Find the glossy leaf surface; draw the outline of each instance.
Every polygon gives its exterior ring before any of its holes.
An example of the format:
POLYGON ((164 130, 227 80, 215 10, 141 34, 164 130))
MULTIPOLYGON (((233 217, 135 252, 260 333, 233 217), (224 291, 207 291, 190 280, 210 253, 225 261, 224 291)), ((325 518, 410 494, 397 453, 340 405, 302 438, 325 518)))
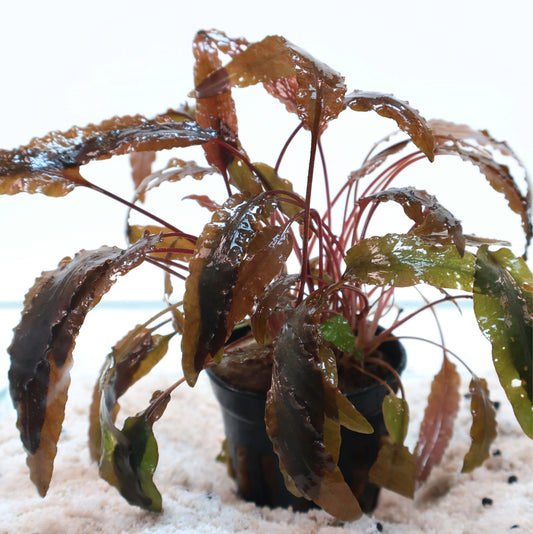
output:
POLYGON ((296 112, 307 128, 312 129, 316 123, 321 129, 330 120, 336 118, 342 109, 346 90, 343 77, 326 65, 317 61, 304 51, 293 45, 280 36, 269 36, 261 41, 250 45, 245 50, 234 56, 228 64, 214 72, 197 84, 196 93, 197 98, 204 98, 227 94, 232 86, 244 87, 260 83, 267 84, 267 89, 284 103, 290 111, 296 112))
POLYGON ((361 204, 363 206, 371 201, 387 202, 392 200, 401 204, 406 215, 414 221, 418 226, 412 231, 417 235, 425 237, 426 241, 430 238, 442 232, 446 232, 455 245, 460 255, 463 256, 465 248, 465 239, 460 221, 437 201, 436 197, 422 190, 417 190, 410 187, 404 188, 392 188, 364 198, 361 204))
POLYGON ((73 259, 65 258, 56 270, 44 272, 26 296, 22 319, 14 331, 14 338, 8 350, 11 356, 11 367, 9 372, 10 392, 18 416, 17 423, 24 446, 27 450, 31 476, 41 495, 46 494, 52 474, 57 442, 62 427, 75 339, 88 311, 96 305, 112 285, 118 276, 126 273, 141 263, 148 252, 154 248, 158 240, 156 235, 141 240, 126 250, 106 247, 93 251, 81 251, 73 259))
POLYGON ((154 335, 151 330, 144 325, 138 325, 113 347, 112 352, 107 359, 98 382, 95 387, 90 412, 89 443, 92 460, 100 461, 102 451, 100 417, 102 393, 102 387, 105 391, 106 397, 106 408, 113 422, 118 412, 118 399, 135 383, 144 376, 163 358, 167 351, 169 342, 174 334, 162 335, 154 335))
POLYGON ((487 385, 484 379, 472 378, 469 389, 471 397, 471 410, 473 421, 470 433, 472 440, 470 448, 464 459, 462 472, 470 472, 483 463, 490 456, 490 447, 497 435, 495 414, 496 416, 496 412, 493 404, 490 400, 487 385))
MULTIPOLYGON (((190 274, 187 279, 184 300, 185 323, 182 344, 184 373, 190 386, 194 384, 208 357, 216 360, 221 356, 224 344, 235 325, 228 322, 228 314, 233 307, 234 317, 241 317, 245 311, 246 306, 239 308, 235 287, 239 283, 240 269, 248 254, 248 250, 256 235, 260 221, 268 215, 273 208, 272 201, 262 195, 249 200, 239 194, 230 198, 221 209, 214 213, 212 220, 204 229, 198 240, 194 254, 189 263, 190 274)), ((287 245, 286 240, 281 239, 270 251, 274 262, 280 262, 287 245)), ((267 274, 270 270, 271 266, 268 262, 261 269, 267 274)))
POLYGON ((441 369, 433 379, 431 390, 421 426, 418 441, 415 448, 414 454, 416 461, 416 481, 417 485, 427 479, 432 468, 440 462, 452 435, 454 422, 458 411, 460 396, 459 392, 460 378, 454 365, 445 356, 441 369))
POLYGON ((134 151, 151 151, 202 144, 213 138, 214 132, 200 127, 197 123, 174 120, 171 111, 152 120, 139 115, 113 118, 97 125, 91 124, 83 128, 75 127, 65 132, 52 132, 41 138, 34 138, 29 144, 10 151, 0 150, 0 194, 14 194, 22 192, 35 193, 43 193, 50 196, 62 196, 68 193, 77 185, 84 185, 84 181, 79 172, 79 167, 94 160, 104 159, 134 151))
POLYGON ((355 91, 346 96, 345 105, 356 111, 374 111, 381 116, 395 120, 400 129, 406 132, 410 137, 415 145, 427 156, 431 162, 434 158, 435 143, 431 129, 421 115, 406 102, 400 100, 391 95, 366 91, 355 91))
POLYGON ((355 519, 361 515, 360 507, 345 481, 336 463, 338 453, 340 424, 351 420, 350 427, 357 431, 372 432, 372 428, 339 391, 331 379, 331 373, 321 356, 321 343, 317 328, 311 323, 304 303, 292 314, 274 343, 272 384, 267 396, 267 405, 265 417, 268 433, 280 462, 280 466, 289 486, 295 488, 298 493, 313 501, 330 513, 343 520, 355 519), (346 402, 340 401, 341 396, 346 402))
POLYGON ((405 287, 425 283, 442 288, 461 289, 472 292, 474 271, 474 256, 466 252, 462 258, 454 245, 439 247, 426 243, 421 237, 410 234, 401 235, 395 234, 388 234, 382 237, 373 237, 362 240, 348 251, 345 259, 347 270, 344 276, 349 279, 364 283, 378 285, 393 285, 399 287, 405 287))
POLYGON ((153 424, 162 414, 171 396, 156 392, 148 408, 135 417, 127 418, 121 431, 114 424, 119 408, 117 401, 135 382, 150 371, 161 359, 167 351, 169 341, 173 334, 162 336, 153 336, 145 326, 138 326, 117 344, 108 358, 101 375, 98 391, 95 395, 93 403, 99 403, 99 420, 92 422, 90 435, 92 439, 91 449, 99 461, 100 476, 116 488, 129 503, 153 511, 161 511, 161 496, 152 479, 158 460, 158 449, 152 429, 153 424))
POLYGON ((460 125, 440 120, 429 122, 436 138, 437 154, 454 154, 476 166, 486 178, 495 191, 504 195, 511 210, 515 212, 520 216, 526 239, 526 246, 530 241, 533 234, 533 229, 530 216, 531 210, 531 201, 530 180, 525 170, 524 184, 525 192, 521 190, 508 165, 498 161, 497 154, 510 158, 512 162, 522 166, 521 162, 506 143, 494 140, 487 131, 477 131, 465 125, 460 125))
POLYGON ((533 330, 533 277, 525 262, 517 258, 507 249, 501 249, 493 253, 483 246, 479 252, 476 263, 474 302, 474 309, 481 331, 492 341, 492 354, 494 365, 500 381, 512 406, 518 421, 526 434, 533 439, 533 378, 532 374, 533 364, 532 348, 533 330))
POLYGON ((343 316, 335 315, 330 318, 320 325, 320 330, 323 337, 334 345, 343 352, 349 354, 354 354, 355 341, 355 337, 351 328, 347 320, 343 316))

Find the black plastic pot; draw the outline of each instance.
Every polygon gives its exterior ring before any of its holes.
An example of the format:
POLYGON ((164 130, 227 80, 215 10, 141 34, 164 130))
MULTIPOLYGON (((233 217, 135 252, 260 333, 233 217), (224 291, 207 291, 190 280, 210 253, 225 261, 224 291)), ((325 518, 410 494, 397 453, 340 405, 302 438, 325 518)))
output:
MULTIPOLYGON (((267 434, 264 420, 266 395, 237 389, 219 378, 211 368, 207 370, 214 393, 221 406, 225 431, 229 474, 236 479, 239 493, 246 500, 272 507, 291 507, 295 510, 303 511, 316 506, 310 500, 296 497, 286 489, 277 458, 267 434)), ((383 399, 387 393, 386 387, 377 383, 346 395, 352 404, 366 417, 376 431, 372 434, 359 434, 341 427, 342 441, 339 462, 339 466, 346 481, 357 498, 364 512, 371 512, 376 506, 380 487, 368 482, 368 471, 377 458, 380 438, 387 434, 381 411, 383 399)), ((403 346, 397 341, 388 341, 379 348, 385 353, 388 362, 400 373, 405 369, 406 355, 403 346)), ((397 386, 394 376, 390 375, 385 381, 396 390, 397 386)))

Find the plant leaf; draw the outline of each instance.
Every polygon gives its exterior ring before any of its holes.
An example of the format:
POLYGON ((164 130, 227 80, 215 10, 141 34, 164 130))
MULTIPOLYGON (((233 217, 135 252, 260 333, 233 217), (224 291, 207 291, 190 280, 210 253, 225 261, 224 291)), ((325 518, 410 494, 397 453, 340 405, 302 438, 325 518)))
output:
MULTIPOLYGON (((189 263, 190 274, 187 279, 184 300, 185 321, 182 343, 183 361, 183 370, 188 383, 193 386, 207 358, 211 357, 216 361, 221 357, 225 342, 235 325, 228 322, 228 315, 233 305, 235 287, 238 282, 241 265, 247 256, 250 244, 255 236, 261 219, 267 217, 274 208, 273 200, 261 194, 248 201, 241 193, 231 197, 213 216, 211 223, 207 224, 197 242, 195 252, 189 263)), ((243 314, 241 309, 235 316, 243 314)))
POLYGON ((133 418, 127 418, 121 432, 114 424, 119 408, 117 401, 133 384, 152 369, 167 352, 169 342, 174 333, 163 336, 153 336, 150 330, 142 324, 129 332, 113 349, 112 353, 108 356, 100 377, 98 391, 94 394, 93 407, 98 402, 99 418, 91 421, 91 449, 94 457, 99 460, 99 471, 102 478, 118 489, 121 494, 129 503, 153 511, 161 511, 161 496, 152 479, 158 460, 157 444, 153 435, 152 425, 161 416, 170 398, 170 394, 155 393, 148 408, 133 418))
POLYGON ((440 371, 433 379, 431 390, 421 426, 419 438, 415 448, 414 454, 416 462, 416 481, 417 485, 426 480, 432 468, 440 462, 453 432, 453 425, 459 406, 460 397, 459 392, 460 378, 453 363, 445 357, 440 371))
POLYGON ((512 406, 516 417, 526 435, 533 438, 533 379, 532 375, 533 363, 532 349, 533 329, 533 275, 524 261, 514 256, 510 250, 503 248, 493 253, 484 245, 479 251, 476 262, 474 297, 474 309, 480 329, 491 342, 493 362, 500 381, 512 406))
POLYGON ((259 83, 264 83, 269 91, 287 105, 288 111, 294 111, 308 129, 312 129, 316 122, 321 130, 328 121, 337 117, 343 107, 346 89, 343 78, 328 66, 319 62, 307 53, 293 45, 280 36, 269 36, 261 41, 250 45, 243 51, 235 55, 227 65, 214 71, 197 83, 196 90, 196 98, 207 98, 227 94, 232 86, 245 87, 259 83))
POLYGON ((470 433, 472 440, 470 448, 464 459, 462 470, 464 474, 472 471, 483 463, 489 456, 489 450, 491 445, 497 434, 495 417, 496 413, 493 403, 490 401, 488 388, 485 380, 473 377, 471 381, 469 389, 471 396, 471 410, 473 421, 470 433))
POLYGON ((371 201, 385 202, 392 200, 401 204, 406 215, 412 219, 417 225, 413 233, 420 236, 426 237, 430 237, 443 231, 447 232, 449 236, 455 245, 460 255, 463 256, 465 248, 465 239, 460 221, 437 201, 436 197, 422 190, 418 190, 411 187, 393 188, 379 192, 364 198, 360 202, 362 208, 371 201))
POLYGON ((506 143, 494 140, 487 131, 477 131, 465 125, 460 125, 440 120, 434 120, 429 123, 435 135, 437 147, 436 153, 458 155, 462 159, 475 165, 486 178, 495 191, 504 195, 508 202, 510 208, 520 216, 526 239, 526 250, 533 235, 533 226, 530 218, 531 206, 531 199, 530 182, 527 172, 519 159, 506 143), (524 184, 526 191, 521 191, 508 166, 498 162, 496 157, 497 153, 509 158, 524 170, 524 184))
POLYGON ((409 404, 403 399, 391 393, 384 397, 382 410, 386 427, 391 439, 396 443, 401 445, 404 441, 407 433, 409 421, 409 404))
MULTIPOLYGON (((199 125, 208 128, 214 129, 217 133, 217 138, 245 156, 238 138, 238 126, 234 100, 229 89, 213 95, 196 95, 196 117, 199 125)), ((195 59, 194 74, 195 86, 201 84, 205 79, 216 75, 222 65, 219 55, 219 51, 232 57, 241 51, 247 49, 248 43, 243 39, 233 39, 221 32, 213 30, 211 31, 201 31, 197 33, 193 42, 193 51, 195 59)), ((229 170, 232 183, 242 192, 247 192, 257 196, 262 190, 261 182, 239 158, 229 150, 219 144, 212 142, 203 145, 207 161, 219 169, 225 176, 229 170)))
POLYGON ((346 96, 345 101, 345 105, 356 111, 374 111, 384 117, 394 119, 401 130, 405 131, 410 137, 415 145, 427 156, 430 161, 434 160, 435 141, 429 125, 422 116, 406 102, 400 100, 391 95, 373 92, 357 90, 346 96))
POLYGON ((362 283, 384 286, 389 284, 399 287, 405 287, 425 283, 441 288, 460 289, 472 292, 474 271, 474 256, 466 252, 462 258, 454 245, 450 245, 439 247, 426 243, 421 237, 411 234, 388 234, 381 237, 373 237, 362 240, 348 251, 345 258, 347 269, 345 278, 362 283))
MULTIPOLYGON (((100 408, 102 394, 101 385, 107 381, 112 383, 113 390, 111 400, 107 402, 114 407, 108 410, 111 415, 111 420, 115 421, 119 406, 117 401, 131 386, 148 373, 164 356, 168 349, 168 343, 175 333, 164 335, 153 335, 152 330, 143 325, 138 325, 113 347, 100 374, 100 378, 94 389, 90 413, 89 442, 91 458, 96 461, 100 461, 102 445, 101 441, 100 408), (112 358, 113 378, 106 378, 106 373, 109 373, 108 359, 112 358)), ((108 390, 107 395, 111 396, 108 390)), ((110 388, 109 384, 105 387, 110 388)))
POLYGON ((351 354, 355 354, 354 348, 355 346, 355 337, 351 328, 347 320, 342 315, 334 315, 320 325, 320 330, 323 337, 344 353, 351 354))
POLYGON ((10 392, 18 417, 17 422, 22 442, 28 453, 30 475, 41 495, 45 496, 51 479, 58 438, 61 431, 68 388, 70 382, 69 373, 72 363, 72 353, 76 337, 88 311, 96 305, 113 284, 118 275, 124 274, 141 263, 148 252, 154 248, 159 238, 155 236, 148 236, 126 250, 107 247, 92 251, 81 251, 73 259, 65 258, 56 270, 44 272, 26 296, 21 321, 14 331, 14 338, 8 350, 11 356, 11 366, 9 372, 10 392))
POLYGON ((271 283, 259 298, 255 311, 251 318, 251 326, 254 337, 258 343, 265 345, 271 344, 285 322, 286 312, 292 308, 290 294, 299 279, 298 275, 280 275, 275 281, 271 283))
MULTIPOLYGON (((179 260, 188 262, 194 249, 195 243, 185 237, 175 236, 161 236, 160 240, 150 256, 163 257, 168 259, 179 260), (157 249, 177 249, 176 252, 157 252, 157 249)), ((154 225, 132 225, 128 227, 130 243, 135 243, 147 232, 152 235, 158 235, 172 232, 167 228, 154 225)))
POLYGON ((359 517, 362 513, 358 503, 342 476, 335 460, 338 454, 340 423, 353 419, 355 428, 368 432, 372 430, 368 423, 339 391, 331 381, 332 373, 328 371, 326 376, 322 368, 321 344, 317 326, 312 325, 305 302, 293 312, 274 343, 272 384, 267 396, 265 419, 268 433, 280 462, 280 467, 288 483, 289 488, 296 489, 298 493, 312 500, 328 512, 342 520, 350 520, 359 517), (339 393, 350 407, 345 404, 338 408, 339 393), (350 412, 339 415, 344 409, 350 412))
POLYGON ((79 167, 89 162, 135 151, 150 151, 203 144, 213 137, 214 132, 204 128, 193 122, 176 122, 173 112, 169 112, 151 120, 139 115, 113 118, 97 125, 91 124, 83 128, 75 127, 65 132, 52 132, 41 138, 35 138, 27 145, 14 150, 0 150, 0 194, 33 193, 41 193, 51 196, 64 196, 76 186, 86 184, 79 172, 79 167))
POLYGON ((387 437, 382 439, 380 448, 376 462, 372 466, 369 472, 369 481, 381 487, 384 487, 399 494, 409 498, 413 498, 415 489, 415 459, 408 449, 402 443, 394 441, 387 437))

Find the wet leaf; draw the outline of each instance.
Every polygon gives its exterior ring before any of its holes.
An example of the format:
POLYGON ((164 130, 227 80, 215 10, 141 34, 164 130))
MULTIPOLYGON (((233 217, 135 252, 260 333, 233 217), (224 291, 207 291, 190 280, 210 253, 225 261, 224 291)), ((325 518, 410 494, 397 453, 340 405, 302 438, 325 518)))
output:
POLYGON ((56 270, 44 272, 26 296, 21 321, 14 331, 14 338, 8 350, 11 356, 11 367, 9 372, 10 392, 18 417, 17 422, 22 442, 28 453, 30 475, 41 495, 45 495, 51 479, 58 438, 61 431, 68 388, 70 382, 69 373, 72 363, 72 353, 76 337, 88 311, 96 305, 118 277, 139 265, 158 242, 158 236, 151 236, 143 239, 126 250, 105 247, 92 251, 81 251, 73 259, 65 258, 56 270))
POLYGON ((345 278, 362 283, 377 285, 393 285, 399 287, 405 287, 425 283, 441 288, 460 289, 472 292, 474 271, 474 256, 466 252, 462 258, 454 245, 450 245, 439 247, 426 243, 421 237, 411 234, 388 234, 381 237, 373 237, 361 240, 358 244, 348 250, 345 260, 347 267, 345 278))
POLYGON ((355 354, 355 337, 351 328, 347 320, 342 315, 334 315, 320 325, 320 330, 323 337, 344 353, 351 354, 355 354))
POLYGON ((433 379, 431 390, 421 426, 419 438, 415 448, 414 454, 416 462, 416 481, 417 485, 427 479, 432 468, 439 463, 452 435, 454 422, 459 406, 460 397, 459 392, 460 378, 453 363, 445 357, 440 371, 433 379))
POLYGON ((435 141, 429 125, 422 116, 406 102, 400 100, 391 95, 373 92, 363 91, 355 91, 346 96, 345 101, 345 105, 356 111, 374 111, 384 117, 394 119, 401 130, 405 131, 410 137, 415 145, 427 156, 430 161, 434 160, 435 141))
MULTIPOLYGON (((160 240, 150 256, 162 257, 174 260, 179 260, 188 262, 194 249, 195 243, 185 237, 172 235, 164 237, 161 235, 160 240), (157 249, 176 249, 176 252, 157 252, 157 249)), ((147 232, 152 235, 158 235, 166 233, 173 233, 168 228, 152 225, 140 226, 142 225, 133 225, 128 227, 130 243, 135 243, 147 232)))
POLYGON ((349 520, 360 517, 362 511, 336 464, 338 455, 340 424, 348 423, 359 431, 372 432, 372 428, 339 391, 332 381, 332 374, 327 368, 317 327, 312 324, 304 303, 292 313, 274 343, 272 384, 267 396, 267 404, 265 416, 267 431, 280 462, 280 467, 290 488, 316 503, 328 512, 342 520, 349 520))
POLYGON ((488 388, 485 380, 474 377, 471 381, 469 389, 471 396, 471 410, 473 421, 470 433, 472 440, 470 448, 464 459, 462 472, 466 473, 472 471, 483 463, 490 455, 490 447, 497 435, 496 424, 496 412, 493 403, 490 401, 488 388))
POLYGON ((264 345, 270 344, 278 334, 281 327, 286 321, 286 313, 292 308, 293 298, 291 298, 291 293, 294 289, 299 279, 298 275, 282 275, 272 282, 259 298, 255 311, 251 318, 251 323, 252 331, 257 342, 264 345))
POLYGON ((440 120, 434 120, 429 123, 436 137, 437 154, 454 154, 475 165, 486 178, 495 191, 504 195, 511 209, 521 217, 522 225, 526 238, 526 250, 533 234, 533 227, 530 219, 531 203, 530 181, 526 171, 519 159, 505 142, 496 141, 485 131, 478 131, 464 125, 460 125, 440 120), (498 153, 510 159, 524 169, 524 193, 520 188, 507 165, 499 162, 497 157, 498 153))
MULTIPOLYGON (((152 164, 156 158, 156 152, 134 152, 130 154, 130 163, 132 171, 132 177, 136 190, 141 183, 142 183, 145 178, 151 174, 152 168, 152 164)), ((143 197, 140 201, 144 201, 143 197)))
MULTIPOLYGON (((249 247, 257 233, 260 221, 269 215, 273 209, 272 200, 262 195, 247 201, 243 195, 238 194, 231 197, 213 216, 212 220, 204 229, 197 242, 195 252, 189 263, 190 274, 187 279, 184 300, 185 323, 182 344, 184 373, 190 386, 194 384, 208 357, 217 360, 221 357, 225 342, 235 325, 228 322, 228 318, 235 296, 235 287, 239 280, 240 269, 247 256, 249 247)), ((239 317, 243 313, 242 309, 234 315, 239 317)))
POLYGON ((0 194, 14 194, 22 192, 35 193, 43 193, 50 196, 62 196, 68 193, 76 186, 86 184, 79 172, 79 167, 90 162, 136 151, 150 151, 203 144, 213 137, 214 132, 204 128, 193 122, 177 122, 170 111, 151 120, 139 115, 113 118, 97 125, 91 124, 83 128, 75 127, 65 132, 52 132, 41 138, 35 138, 27 145, 14 150, 0 150, 0 194))
POLYGON ((382 409, 385 423, 387 430, 392 440, 397 444, 403 444, 407 433, 409 421, 409 404, 403 399, 398 397, 391 393, 384 397, 382 409))
POLYGON ((240 266, 237 279, 233 293, 233 300, 226 321, 228 325, 235 325, 250 313, 258 295, 262 295, 268 284, 282 269, 292 250, 293 242, 291 237, 287 230, 279 227, 267 226, 260 229, 250 242, 247 252, 247 256, 240 266))
POLYGON ((100 417, 100 407, 102 395, 101 384, 106 384, 108 398, 106 406, 109 405, 108 412, 113 423, 117 415, 119 407, 117 401, 129 388, 141 378, 150 372, 153 367, 164 357, 168 349, 168 344, 174 333, 166 335, 154 335, 151 329, 144 325, 137 325, 113 347, 112 352, 108 357, 100 374, 100 378, 94 389, 90 413, 89 442, 91 458, 99 462, 102 451, 100 417), (106 373, 110 373, 110 360, 112 364, 112 377, 107 376, 106 373), (111 386, 113 388, 112 392, 108 390, 111 386))
POLYGON ((413 498, 415 489, 415 458, 402 443, 395 442, 389 438, 382 438, 382 440, 377 460, 372 466, 369 472, 369 481, 381 487, 383 487, 409 498, 413 498))
MULTIPOLYGON (((200 126, 214 129, 217 133, 217 138, 236 150, 246 157, 238 138, 238 125, 234 101, 229 90, 220 93, 209 95, 196 95, 196 118, 200 126)), ((243 39, 233 39, 221 32, 213 30, 211 31, 201 31, 196 34, 193 44, 193 51, 195 59, 194 74, 195 86, 199 85, 207 78, 216 77, 222 65, 219 53, 229 54, 232 58, 242 50, 246 50, 248 43, 243 39)), ((219 144, 211 142, 204 145, 204 149, 208 163, 218 168, 222 174, 229 173, 232 182, 240 191, 256 195, 263 191, 260 181, 241 160, 229 150, 219 144)))
POLYGON ((293 45, 281 36, 269 36, 261 41, 250 45, 244 50, 233 57, 229 63, 204 77, 196 87, 196 98, 211 98, 228 94, 231 87, 245 87, 259 83, 266 84, 268 91, 286 104, 289 111, 295 111, 308 129, 313 129, 317 123, 319 129, 323 128, 329 120, 336 118, 343 108, 346 89, 343 77, 326 65, 317 61, 306 52, 293 45))
POLYGON ((150 330, 141 324, 130 332, 113 348, 112 353, 108 356, 100 377, 98 389, 94 396, 93 407, 98 403, 99 419, 91 421, 91 450, 95 459, 99 460, 99 471, 102 478, 118 489, 122 496, 131 504, 153 511, 161 511, 161 496, 152 479, 158 460, 157 444, 152 429, 153 424, 162 414, 171 397, 156 391, 148 408, 135 416, 126 419, 121 431, 114 424, 119 410, 118 399, 138 380, 148 373, 161 359, 167 352, 169 342, 174 334, 163 336, 153 336, 150 330))
POLYGON ((465 248, 465 239, 460 221, 437 201, 436 197, 422 190, 419 190, 409 187, 403 188, 394 188, 379 192, 364 198, 360 203, 362 208, 367 204, 372 201, 386 202, 391 200, 401 204, 406 215, 414 221, 417 225, 413 233, 420 236, 427 237, 438 234, 441 232, 447 232, 450 238, 455 245, 460 255, 463 256, 465 248))
POLYGON ((512 406, 516 417, 526 435, 533 438, 533 378, 532 374, 533 364, 532 346, 533 332, 533 275, 524 261, 514 256, 510 250, 503 248, 493 253, 484 245, 479 251, 476 264, 474 295, 474 309, 480 329, 491 342, 493 362, 500 381, 512 406))

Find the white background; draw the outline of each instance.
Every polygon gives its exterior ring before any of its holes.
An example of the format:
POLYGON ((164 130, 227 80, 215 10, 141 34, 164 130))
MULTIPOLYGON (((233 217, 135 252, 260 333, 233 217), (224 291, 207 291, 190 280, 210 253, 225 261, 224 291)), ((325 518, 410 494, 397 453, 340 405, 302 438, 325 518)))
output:
MULTIPOLYGON (((231 36, 243 36, 254 42, 269 34, 280 34, 345 75, 349 89, 381 90, 407 100, 427 118, 441 118, 489 130, 498 139, 508 141, 529 169, 533 169, 533 32, 533 4, 528 0, 484 1, 450 0, 443 2, 383 0, 379 2, 339 1, 234 1, 100 1, 82 2, 51 0, 2 2, 0 9, 0 148, 13 148, 47 132, 100 121, 111 116, 140 113, 150 117, 183 102, 193 86, 191 42, 197 29, 219 28, 231 36)), ((0 302, 19 302, 40 271, 53 268, 63 256, 105 244, 123 245, 123 211, 94 193, 79 190, 62 200, 36 196, 0 197, 1 250, 0 255, 0 302)), ((437 195, 465 224, 465 231, 504 238, 519 235, 518 219, 494 217, 492 205, 505 205, 472 167, 457 175, 458 166, 439 162, 440 171, 424 167, 427 183, 418 185, 437 195)), ((259 89, 240 90, 237 104, 253 112, 241 124, 242 141, 252 159, 273 163, 283 142, 295 124, 295 119, 285 117, 284 108, 259 89)), ((394 129, 390 121, 353 113, 341 122, 336 134, 346 141, 349 132, 354 138, 338 155, 326 138, 323 143, 332 150, 329 170, 342 176, 357 166, 373 142, 394 129)), ((128 164, 122 157, 88 166, 86 176, 129 198, 128 164)), ((161 281, 147 281, 144 272, 118 283, 106 300, 159 300, 161 281)), ((0 324, 0 341, 7 346, 15 320, 12 307, 0 324)), ((286 167, 295 183, 306 168, 305 152, 298 172, 286 167)), ((0 370, 7 369, 7 356, 2 351, 0 370)))

